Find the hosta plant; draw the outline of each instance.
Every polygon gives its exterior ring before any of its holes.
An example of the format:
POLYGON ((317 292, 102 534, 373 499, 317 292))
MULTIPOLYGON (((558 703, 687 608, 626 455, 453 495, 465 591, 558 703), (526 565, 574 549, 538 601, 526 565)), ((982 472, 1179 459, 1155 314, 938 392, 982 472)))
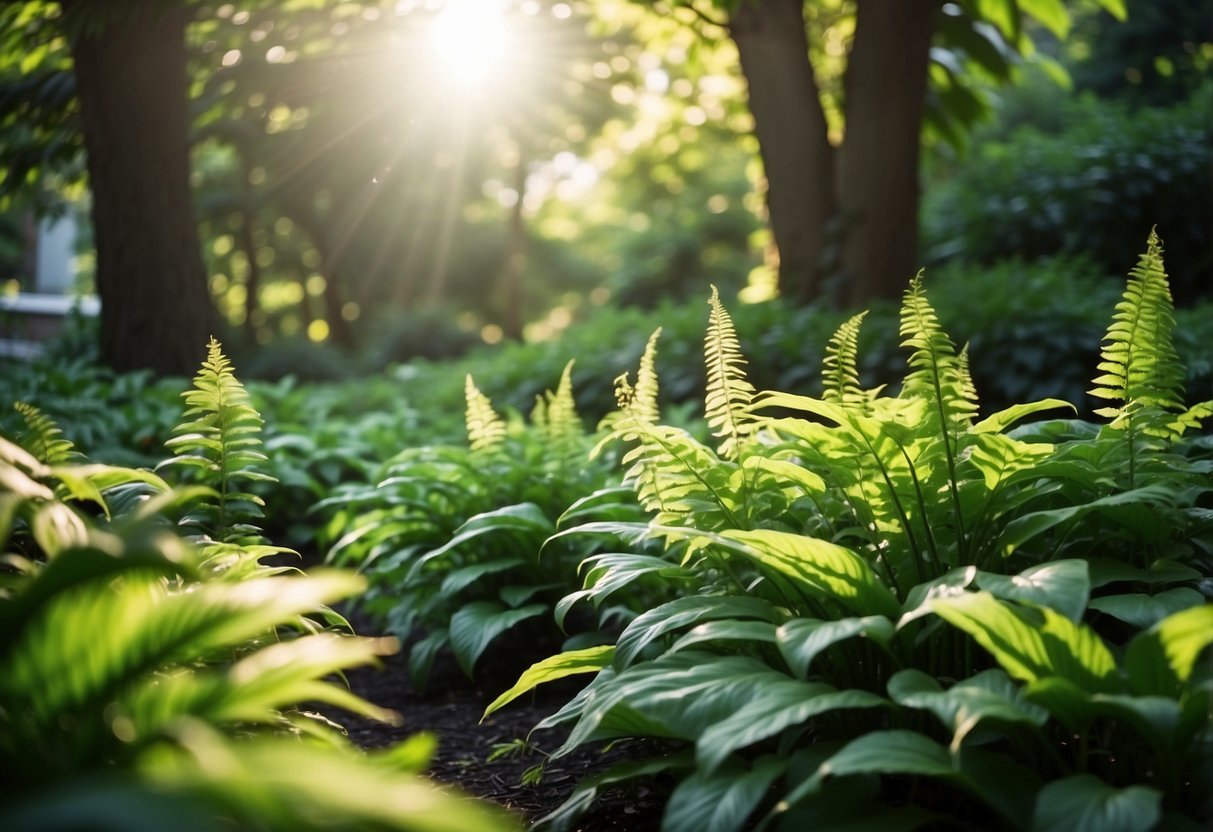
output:
POLYGON ((956 349, 929 303, 921 276, 912 281, 902 304, 901 333, 910 363, 897 395, 861 388, 856 367, 860 315, 843 325, 828 345, 821 398, 753 390, 730 318, 713 293, 707 341, 707 418, 717 441, 710 445, 656 421, 642 391, 654 381, 644 367, 634 388, 624 380, 612 436, 626 445, 627 476, 652 519, 647 523, 590 522, 557 535, 662 541, 666 553, 613 554, 587 564, 584 586, 561 604, 606 604, 636 581, 665 581, 677 597, 638 612, 613 645, 566 652, 533 666, 489 711, 550 678, 594 672, 590 685, 542 725, 568 725, 572 731, 557 756, 586 742, 629 735, 681 740, 687 750, 611 770, 584 783, 548 823, 564 829, 604 784, 665 770, 681 778, 665 810, 666 829, 826 828, 846 822, 880 830, 945 823, 1018 829, 1185 827, 1211 818, 1203 782, 1213 761, 1209 717, 1210 671, 1199 659, 1209 642, 1210 466, 1185 444, 1211 406, 1185 407, 1160 244, 1153 234, 1107 333, 1095 391, 1111 403, 1102 423, 1024 420, 1068 405, 1051 399, 981 415, 965 349, 956 349))
POLYGON ((417 776, 428 755, 428 740, 416 740, 370 757, 352 748, 337 725, 315 708, 343 709, 381 720, 397 716, 351 694, 335 673, 373 661, 391 645, 349 635, 327 605, 360 591, 363 582, 351 574, 215 570, 205 542, 179 537, 173 520, 217 491, 176 492, 150 472, 73 462, 55 426, 29 410, 28 442, 37 455, 0 438, 0 719, 0 826, 7 830, 87 829, 386 829, 449 830, 510 828, 504 817, 439 789, 417 776), (129 486, 143 488, 139 500, 129 500, 129 486))
MULTIPOLYGON (((556 389, 539 398, 529 423, 503 420, 469 375, 465 384, 467 446, 429 446, 404 450, 386 464, 377 485, 342 493, 321 503, 319 508, 338 507, 335 524, 343 533, 328 555, 331 563, 357 567, 372 583, 362 602, 366 611, 384 620, 391 632, 405 641, 414 635, 408 662, 415 682, 423 687, 438 651, 448 647, 468 674, 489 645, 510 628, 546 617, 574 579, 578 562, 593 550, 594 540, 562 542, 541 549, 569 504, 594 494, 610 481, 610 466, 585 462, 589 444, 574 404, 570 362, 556 389)), ((631 501, 611 505, 610 496, 623 496, 618 489, 599 499, 603 511, 626 511, 631 501)))

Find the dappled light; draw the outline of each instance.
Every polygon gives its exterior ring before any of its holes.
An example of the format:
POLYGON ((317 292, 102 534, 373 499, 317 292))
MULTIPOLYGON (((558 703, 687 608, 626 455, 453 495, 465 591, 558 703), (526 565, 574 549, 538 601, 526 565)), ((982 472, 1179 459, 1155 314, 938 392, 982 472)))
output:
POLYGON ((1209 0, 113 0, 17 0, 0 4, 0 831, 68 829, 438 832, 785 832, 844 828, 1136 832, 1213 829, 1213 263, 1213 46, 1209 0))

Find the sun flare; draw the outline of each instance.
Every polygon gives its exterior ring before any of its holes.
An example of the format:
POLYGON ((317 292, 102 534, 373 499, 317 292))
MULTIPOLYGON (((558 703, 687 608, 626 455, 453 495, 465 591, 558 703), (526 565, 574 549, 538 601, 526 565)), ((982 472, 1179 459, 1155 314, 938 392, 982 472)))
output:
POLYGON ((451 79, 462 87, 475 87, 489 79, 500 68, 508 48, 508 36, 502 0, 449 0, 436 17, 430 29, 431 44, 451 79))

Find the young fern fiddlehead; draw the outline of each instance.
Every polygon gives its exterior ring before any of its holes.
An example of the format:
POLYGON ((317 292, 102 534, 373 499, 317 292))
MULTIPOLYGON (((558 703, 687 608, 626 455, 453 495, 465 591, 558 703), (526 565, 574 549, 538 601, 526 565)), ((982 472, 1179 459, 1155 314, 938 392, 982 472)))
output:
POLYGON ((187 520, 214 542, 239 543, 259 539, 259 529, 248 521, 262 516, 263 499, 242 489, 247 482, 276 482, 274 477, 256 470, 255 466, 268 460, 258 449, 263 420, 251 403, 248 392, 235 376, 231 363, 223 354, 220 343, 212 337, 208 343, 207 356, 194 380, 194 386, 183 394, 187 408, 166 445, 176 455, 159 466, 183 466, 195 469, 199 482, 215 490, 214 499, 202 501, 187 520))

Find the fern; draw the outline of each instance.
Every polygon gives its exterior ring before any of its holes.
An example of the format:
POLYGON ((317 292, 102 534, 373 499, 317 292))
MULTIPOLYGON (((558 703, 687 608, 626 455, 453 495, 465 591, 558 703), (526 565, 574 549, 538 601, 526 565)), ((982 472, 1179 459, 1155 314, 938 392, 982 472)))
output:
POLYGON ((732 320, 721 302, 717 288, 712 286, 709 302, 710 310, 708 333, 705 338, 705 360, 707 372, 706 399, 706 416, 713 435, 722 440, 718 450, 723 459, 735 459, 739 456, 742 444, 754 432, 756 421, 751 409, 756 390, 745 377, 745 362, 732 320))
POLYGON ((960 432, 971 426, 978 409, 976 396, 967 372, 967 359, 963 362, 956 352, 955 345, 943 329, 925 293, 921 270, 912 280, 904 296, 900 319, 900 333, 903 339, 901 346, 912 349, 909 363, 910 371, 903 384, 902 397, 922 397, 934 403, 945 429, 951 432, 960 432))
POLYGON ((871 396, 860 387, 857 362, 858 354, 858 338, 861 326, 869 312, 865 311, 855 315, 842 324, 828 342, 822 368, 822 377, 824 390, 823 399, 859 413, 867 413, 870 408, 871 396))
POLYGON ((584 458, 586 452, 583 444, 584 428, 577 412, 573 393, 571 374, 574 361, 569 361, 563 369, 556 391, 546 391, 541 401, 537 401, 536 409, 532 416, 533 422, 547 439, 547 459, 552 462, 557 471, 562 473, 576 467, 584 458))
POLYGON ((249 394, 235 376, 231 363, 223 354, 220 343, 212 337, 209 342, 207 357, 195 378, 193 388, 182 394, 187 406, 182 422, 173 429, 174 436, 165 444, 176 455, 160 466, 185 466, 195 469, 201 482, 215 490, 214 500, 203 501, 189 520, 214 541, 235 543, 258 537, 260 531, 247 520, 262 517, 263 499, 242 489, 245 482, 276 482, 275 478, 252 468, 268 458, 257 449, 262 445, 259 436, 263 422, 260 415, 250 402, 249 394))
POLYGON ((474 383, 472 376, 468 373, 465 384, 465 393, 466 405, 465 418, 467 433, 471 450, 475 453, 489 451, 500 447, 505 438, 506 430, 505 424, 493 408, 490 399, 478 389, 474 383))
POLYGON ((1172 298, 1164 265, 1162 243, 1153 229, 1147 239, 1147 249, 1130 273, 1128 283, 1104 338, 1098 369, 1103 373, 1094 379, 1089 395, 1121 404, 1098 408, 1094 412, 1109 419, 1112 428, 1168 440, 1175 439, 1213 413, 1213 402, 1205 402, 1184 410, 1184 369, 1174 345, 1175 318, 1172 298))
POLYGON ((14 408, 21 417, 26 428, 18 437, 19 443, 41 463, 52 466, 79 460, 83 457, 72 442, 66 438, 57 423, 32 404, 19 401, 14 403, 14 408))

